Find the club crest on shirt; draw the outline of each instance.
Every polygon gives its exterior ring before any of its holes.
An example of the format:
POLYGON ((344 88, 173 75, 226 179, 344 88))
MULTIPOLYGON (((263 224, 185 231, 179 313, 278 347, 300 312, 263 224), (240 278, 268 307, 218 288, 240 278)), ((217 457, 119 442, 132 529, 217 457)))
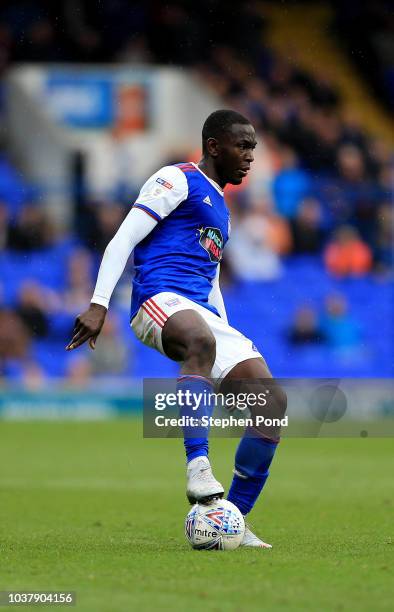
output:
POLYGON ((219 228, 207 227, 205 228, 201 228, 197 231, 200 233, 199 244, 208 252, 210 260, 213 262, 218 262, 221 260, 224 243, 222 234, 219 228))

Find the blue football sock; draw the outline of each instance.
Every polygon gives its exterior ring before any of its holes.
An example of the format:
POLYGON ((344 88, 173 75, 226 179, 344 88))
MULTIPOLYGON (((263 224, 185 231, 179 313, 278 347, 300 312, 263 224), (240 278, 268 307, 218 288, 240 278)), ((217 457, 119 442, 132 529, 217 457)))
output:
MULTIPOLYGON (((202 400, 197 410, 192 410, 195 405, 193 400, 192 405, 180 406, 180 412, 181 416, 188 416, 198 420, 203 416, 211 417, 213 409, 213 403, 209 397, 213 392, 213 387, 211 382, 204 377, 195 375, 184 375, 178 378, 177 393, 180 389, 183 393, 183 398, 187 398, 185 394, 188 392, 202 398, 202 400)), ((193 459, 199 456, 208 456, 208 443, 209 427, 200 426, 198 427, 183 427, 184 439, 184 444, 188 463, 193 459)))
POLYGON ((247 430, 240 442, 235 457, 235 466, 234 475, 227 499, 236 505, 242 513, 244 515, 248 514, 253 507, 264 486, 269 474, 269 468, 276 450, 278 443, 254 434, 247 430))

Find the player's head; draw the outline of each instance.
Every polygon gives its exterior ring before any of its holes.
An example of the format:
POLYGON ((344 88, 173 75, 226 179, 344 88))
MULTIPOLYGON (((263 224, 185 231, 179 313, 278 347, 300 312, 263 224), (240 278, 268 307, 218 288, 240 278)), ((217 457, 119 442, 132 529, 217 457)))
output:
POLYGON ((202 133, 202 139, 203 157, 212 159, 217 173, 223 185, 227 183, 240 184, 247 173, 254 158, 253 151, 256 145, 255 131, 249 120, 238 112, 230 110, 217 110, 208 116, 203 126, 202 133))

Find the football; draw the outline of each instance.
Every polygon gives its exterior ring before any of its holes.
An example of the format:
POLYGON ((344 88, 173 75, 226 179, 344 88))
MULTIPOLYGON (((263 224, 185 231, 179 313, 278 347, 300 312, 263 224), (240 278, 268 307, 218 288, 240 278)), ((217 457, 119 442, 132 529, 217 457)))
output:
POLYGON ((243 516, 236 506, 230 502, 224 499, 216 499, 207 504, 195 504, 188 513, 185 522, 185 534, 193 549, 220 550, 234 550, 239 546, 243 538, 245 530, 245 525, 243 516))

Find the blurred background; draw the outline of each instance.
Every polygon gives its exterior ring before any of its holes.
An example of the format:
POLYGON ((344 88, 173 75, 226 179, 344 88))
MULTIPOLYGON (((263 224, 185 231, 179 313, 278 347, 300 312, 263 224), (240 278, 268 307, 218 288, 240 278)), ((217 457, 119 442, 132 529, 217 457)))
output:
MULTIPOLYGON (((109 315, 94 352, 85 347, 69 354, 65 350, 76 316, 89 305, 102 253, 124 218, 146 178, 164 164, 199 160, 201 126, 208 113, 218 108, 233 108, 248 116, 256 129, 259 141, 252 172, 240 187, 226 187, 226 198, 232 213, 232 236, 223 260, 221 284, 231 324, 253 339, 276 377, 329 377, 386 378, 393 375, 394 347, 393 303, 394 73, 394 11, 390 1, 268 2, 171 1, 85 0, 2 0, 0 8, 0 376, 2 388, 35 391, 55 390, 46 410, 61 410, 70 389, 111 396, 111 407, 130 408, 130 388, 138 389, 143 376, 174 376, 178 366, 137 342, 129 328, 132 258, 112 298, 109 315)), ((32 404, 3 394, 0 410, 35 410, 32 404)), ((81 413, 90 406, 74 401, 73 408, 81 413)), ((107 410, 95 398, 93 411, 107 410)))

